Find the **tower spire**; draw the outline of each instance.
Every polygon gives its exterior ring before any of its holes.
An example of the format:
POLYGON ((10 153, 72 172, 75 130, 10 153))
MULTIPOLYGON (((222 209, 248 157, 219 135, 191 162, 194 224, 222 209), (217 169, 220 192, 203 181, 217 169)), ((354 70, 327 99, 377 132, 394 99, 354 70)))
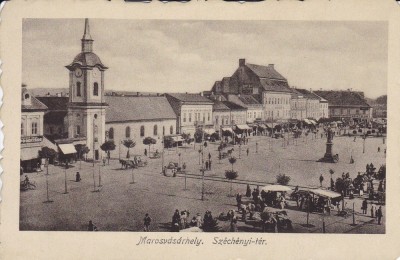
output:
POLYGON ((92 52, 92 49, 93 41, 91 37, 90 32, 89 19, 87 18, 85 18, 85 25, 84 34, 81 40, 82 42, 82 52, 92 52))

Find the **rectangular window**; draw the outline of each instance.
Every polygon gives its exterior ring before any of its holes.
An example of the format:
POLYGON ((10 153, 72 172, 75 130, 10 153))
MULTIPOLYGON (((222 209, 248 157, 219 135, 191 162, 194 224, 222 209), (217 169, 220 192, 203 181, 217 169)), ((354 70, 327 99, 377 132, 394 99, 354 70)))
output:
POLYGON ((191 122, 191 115, 193 114, 189 113, 189 122, 191 122))
POLYGON ((210 121, 210 113, 208 113, 208 121, 210 121))
POLYGON ((186 113, 183 113, 183 122, 186 122, 186 113))
POLYGON ((203 113, 203 122, 205 122, 205 113, 203 113))
POLYGON ((78 124, 76 127, 76 134, 79 135, 80 135, 80 127, 78 124))
POLYGON ((24 136, 24 130, 25 132, 24 127, 24 123, 21 123, 21 136, 24 136))
POLYGON ((32 135, 37 135, 38 131, 38 126, 37 122, 33 122, 32 125, 32 135))

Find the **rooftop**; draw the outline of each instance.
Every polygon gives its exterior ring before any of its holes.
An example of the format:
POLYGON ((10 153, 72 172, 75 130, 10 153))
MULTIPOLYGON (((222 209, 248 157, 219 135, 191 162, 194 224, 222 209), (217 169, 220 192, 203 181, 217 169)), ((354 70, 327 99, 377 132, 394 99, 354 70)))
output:
POLYGON ((229 101, 222 101, 224 105, 228 107, 229 109, 234 110, 248 110, 244 107, 229 101))
POLYGON ((106 110, 106 123, 117 122, 131 121, 150 120, 160 120, 169 119, 176 120, 176 116, 171 106, 165 97, 161 96, 160 97, 152 96, 142 97, 138 97, 130 96, 132 97, 116 96, 106 96, 105 99, 109 105, 106 110))
POLYGON ((212 104, 212 101, 209 99, 199 94, 189 93, 168 93, 166 94, 178 100, 183 102, 196 103, 208 103, 212 104))
POLYGON ((315 91, 315 94, 327 100, 329 104, 329 106, 355 106, 370 107, 370 105, 368 104, 363 96, 361 96, 359 92, 349 91, 315 91))
POLYGON ((258 77, 263 78, 274 79, 286 81, 286 78, 285 78, 275 70, 273 65, 272 64, 267 66, 251 64, 246 63, 246 66, 255 73, 258 77))

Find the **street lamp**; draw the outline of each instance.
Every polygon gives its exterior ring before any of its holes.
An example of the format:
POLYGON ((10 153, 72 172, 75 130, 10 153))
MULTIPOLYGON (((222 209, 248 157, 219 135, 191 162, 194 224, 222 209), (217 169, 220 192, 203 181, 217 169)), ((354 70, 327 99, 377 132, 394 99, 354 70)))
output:
POLYGON ((68 163, 67 159, 66 159, 64 171, 65 175, 65 190, 64 194, 68 194, 67 185, 67 173, 68 163))
POLYGON ((241 157, 241 144, 239 144, 239 160, 241 157))
POLYGON ((256 153, 258 153, 258 142, 256 142, 256 153))
POLYGON ((363 140, 363 153, 365 153, 365 144, 366 138, 366 134, 364 134, 363 138, 362 136, 363 140))
POLYGON ((202 166, 200 170, 202 173, 202 186, 201 199, 203 202, 204 198, 204 174, 205 170, 203 166, 202 166))
POLYGON ((180 168, 181 164, 181 153, 179 153, 178 156, 179 157, 178 160, 178 165, 180 168))

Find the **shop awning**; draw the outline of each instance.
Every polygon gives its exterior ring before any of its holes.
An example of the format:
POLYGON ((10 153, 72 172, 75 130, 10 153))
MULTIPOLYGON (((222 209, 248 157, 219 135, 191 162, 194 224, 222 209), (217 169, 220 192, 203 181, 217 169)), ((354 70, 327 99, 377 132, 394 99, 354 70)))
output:
POLYGON ((317 125, 316 121, 310 119, 309 121, 314 125, 317 125))
POLYGON ((76 150, 74 145, 72 144, 59 144, 58 146, 61 151, 64 155, 76 153, 76 150))
POLYGON ((325 197, 332 198, 340 197, 342 195, 339 193, 327 190, 317 189, 310 189, 309 191, 319 196, 325 197))
POLYGON ((31 160, 33 159, 37 159, 39 156, 39 152, 41 149, 41 147, 31 147, 27 148, 22 148, 21 151, 20 159, 23 161, 31 160))
POLYGON ((211 128, 207 128, 202 130, 204 131, 204 132, 210 135, 211 135, 216 132, 215 131, 215 130, 211 128))
POLYGON ((271 128, 272 130, 273 127, 271 123, 266 123, 265 125, 269 128, 271 128))
POLYGON ((260 124, 258 125, 260 128, 264 128, 264 129, 268 127, 264 124, 260 124))
POLYGON ((305 119, 302 120, 307 124, 313 124, 309 121, 311 120, 305 119))
POLYGON ((241 130, 251 130, 251 129, 248 125, 242 124, 244 125, 240 124, 242 125, 237 125, 235 126, 241 130))
POLYGON ((223 126, 222 131, 228 131, 232 133, 233 133, 233 132, 232 128, 228 127, 224 127, 223 126))

